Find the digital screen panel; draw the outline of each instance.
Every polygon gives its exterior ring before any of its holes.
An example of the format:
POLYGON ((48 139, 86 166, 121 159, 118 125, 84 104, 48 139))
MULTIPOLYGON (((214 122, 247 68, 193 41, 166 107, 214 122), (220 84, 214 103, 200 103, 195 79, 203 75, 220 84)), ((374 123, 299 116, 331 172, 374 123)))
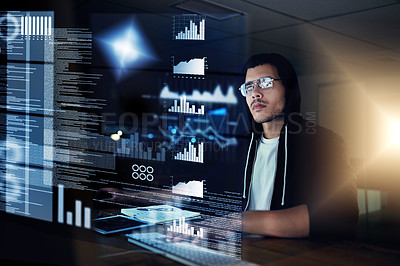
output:
POLYGON ((1 155, 2 211, 75 228, 93 230, 93 221, 105 203, 126 214, 132 212, 146 220, 144 207, 166 213, 171 208, 168 221, 150 220, 154 222, 169 222, 166 232, 182 233, 207 239, 205 246, 239 259, 241 250, 240 221, 243 185, 239 177, 237 148, 247 121, 239 101, 238 87, 242 78, 236 74, 237 64, 220 72, 220 59, 211 53, 207 40, 206 17, 194 15, 179 17, 168 14, 90 14, 88 23, 79 27, 63 27, 62 23, 56 23, 57 13, 32 11, 1 12, 2 25, 1 98, 1 155), (113 202, 98 196, 108 189, 122 191, 129 200, 113 202))

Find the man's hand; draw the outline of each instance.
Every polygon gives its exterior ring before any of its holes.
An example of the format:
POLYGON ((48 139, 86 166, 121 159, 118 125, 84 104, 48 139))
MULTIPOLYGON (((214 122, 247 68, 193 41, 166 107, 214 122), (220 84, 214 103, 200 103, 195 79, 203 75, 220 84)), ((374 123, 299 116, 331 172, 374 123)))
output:
POLYGON ((248 211, 243 213, 243 219, 242 221, 243 231, 248 233, 255 234, 278 237, 294 238, 309 237, 310 228, 309 215, 307 205, 303 204, 289 209, 270 211, 248 211))

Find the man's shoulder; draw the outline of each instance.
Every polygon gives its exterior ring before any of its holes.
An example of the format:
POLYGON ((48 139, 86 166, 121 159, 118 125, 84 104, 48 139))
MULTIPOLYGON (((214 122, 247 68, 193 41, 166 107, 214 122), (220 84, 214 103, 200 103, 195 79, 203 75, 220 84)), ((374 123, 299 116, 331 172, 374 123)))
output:
POLYGON ((341 135, 337 133, 332 130, 325 127, 317 124, 312 125, 306 120, 304 118, 302 123, 303 127, 300 134, 298 134, 299 138, 297 139, 300 149, 310 150, 322 158, 327 157, 332 158, 338 156, 348 162, 349 161, 347 145, 341 135))
POLYGON ((304 137, 309 140, 312 141, 318 141, 339 142, 343 142, 343 140, 341 136, 337 133, 332 130, 318 124, 314 121, 309 120, 302 118, 296 122, 294 128, 292 125, 292 131, 288 133, 290 133, 304 137))
POLYGON ((300 149, 307 147, 312 148, 327 149, 325 150, 336 149, 341 149, 345 148, 345 143, 342 137, 337 133, 332 130, 325 127, 316 123, 315 121, 311 121, 300 117, 295 122, 289 123, 288 128, 288 135, 291 140, 292 144, 294 144, 300 149))

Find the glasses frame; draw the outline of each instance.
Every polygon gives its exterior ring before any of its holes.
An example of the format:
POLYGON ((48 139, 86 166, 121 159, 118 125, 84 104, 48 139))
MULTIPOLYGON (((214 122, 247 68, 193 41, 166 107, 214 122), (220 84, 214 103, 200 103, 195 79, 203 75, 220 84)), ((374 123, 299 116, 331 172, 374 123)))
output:
POLYGON ((248 91, 254 90, 256 84, 262 92, 266 92, 272 89, 274 84, 272 83, 276 80, 283 80, 281 79, 276 79, 269 76, 265 77, 263 77, 256 80, 247 82, 242 84, 239 88, 239 89, 241 93, 244 97, 248 97, 247 96, 248 91), (250 89, 246 88, 250 85, 252 85, 252 88, 250 89), (262 85, 264 84, 261 82, 266 82, 266 85, 262 85))

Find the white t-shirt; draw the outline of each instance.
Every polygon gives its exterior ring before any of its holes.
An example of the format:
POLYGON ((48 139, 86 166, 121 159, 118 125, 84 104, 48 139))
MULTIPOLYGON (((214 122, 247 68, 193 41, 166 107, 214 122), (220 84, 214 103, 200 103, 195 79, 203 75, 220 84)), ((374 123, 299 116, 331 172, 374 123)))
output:
POLYGON ((277 165, 277 154, 279 141, 279 137, 271 139, 265 139, 262 133, 260 144, 258 148, 254 166, 252 174, 252 178, 250 192, 250 197, 249 210, 270 210, 270 208, 274 186, 275 177, 277 165))

